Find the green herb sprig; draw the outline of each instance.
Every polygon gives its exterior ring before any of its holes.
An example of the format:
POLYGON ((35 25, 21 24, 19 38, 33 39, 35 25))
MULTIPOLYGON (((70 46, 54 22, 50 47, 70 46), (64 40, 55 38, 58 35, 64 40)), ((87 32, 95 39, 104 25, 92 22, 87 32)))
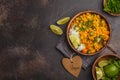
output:
POLYGON ((107 0, 106 2, 103 10, 107 12, 113 13, 116 14, 120 13, 120 0, 107 0))

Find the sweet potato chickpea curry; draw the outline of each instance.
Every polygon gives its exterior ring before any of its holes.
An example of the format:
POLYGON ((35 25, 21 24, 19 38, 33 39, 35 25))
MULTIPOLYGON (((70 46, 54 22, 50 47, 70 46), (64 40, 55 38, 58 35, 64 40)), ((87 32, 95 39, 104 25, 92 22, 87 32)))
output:
POLYGON ((109 38, 110 31, 109 30, 108 25, 104 18, 103 18, 98 14, 87 12, 88 13, 84 13, 80 15, 75 18, 74 19, 71 24, 70 27, 74 29, 75 31, 79 33, 79 38, 80 42, 79 46, 80 44, 84 44, 85 45, 84 48, 83 47, 80 51, 85 54, 93 54, 98 51, 105 46, 109 38))

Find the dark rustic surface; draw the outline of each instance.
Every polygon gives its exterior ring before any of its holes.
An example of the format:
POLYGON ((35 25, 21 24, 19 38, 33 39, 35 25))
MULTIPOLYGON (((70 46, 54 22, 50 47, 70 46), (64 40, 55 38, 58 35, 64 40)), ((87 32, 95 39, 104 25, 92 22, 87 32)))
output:
MULTIPOLYGON (((112 27, 112 37, 109 46, 111 46, 119 55, 120 51, 120 34, 120 17, 114 17, 102 11, 102 0, 51 0, 0 0, 0 80, 93 80, 91 72, 91 67, 85 71, 86 70, 82 70, 78 78, 78 79, 69 74, 63 67, 61 64, 61 61, 64 56, 55 48, 56 44, 60 38, 60 36, 57 36, 52 33, 49 29, 49 25, 51 24, 55 24, 56 20, 58 20, 60 17, 67 16, 73 17, 75 14, 81 11, 88 10, 95 10, 105 15, 112 27)), ((102 52, 105 53, 113 53, 108 49, 107 48, 102 52)), ((64 30, 65 31, 66 24, 65 26, 61 26, 64 30)))

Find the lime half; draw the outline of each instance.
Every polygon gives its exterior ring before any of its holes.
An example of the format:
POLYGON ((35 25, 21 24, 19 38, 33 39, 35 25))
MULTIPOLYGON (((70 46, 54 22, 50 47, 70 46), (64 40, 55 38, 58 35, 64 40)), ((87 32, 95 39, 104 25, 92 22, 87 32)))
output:
POLYGON ((66 23, 70 20, 70 17, 65 17, 63 18, 62 18, 59 20, 57 22, 58 25, 62 25, 66 23))
POLYGON ((75 49, 77 49, 80 43, 79 37, 78 37, 75 35, 71 34, 70 36, 69 34, 69 38, 75 49))
POLYGON ((96 71, 96 74, 97 80, 99 80, 103 78, 103 72, 101 68, 97 67, 95 67, 96 71))
POLYGON ((114 77, 118 75, 119 73, 119 68, 118 68, 113 64, 115 63, 110 63, 112 64, 107 65, 104 67, 104 71, 107 77, 113 78, 114 77))
POLYGON ((62 35, 63 34, 63 30, 59 27, 55 25, 50 25, 50 28, 52 32, 58 35, 62 35))
POLYGON ((109 64, 109 60, 102 60, 98 62, 98 66, 101 68, 102 68, 107 65, 109 64))

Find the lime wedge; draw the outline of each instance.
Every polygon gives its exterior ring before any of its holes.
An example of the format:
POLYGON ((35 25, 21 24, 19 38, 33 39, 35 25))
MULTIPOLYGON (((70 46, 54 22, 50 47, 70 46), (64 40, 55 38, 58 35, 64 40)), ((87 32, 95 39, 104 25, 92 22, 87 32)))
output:
POLYGON ((95 67, 96 71, 97 80, 99 80, 103 78, 103 72, 101 68, 97 67, 95 67))
POLYGON ((66 23, 70 20, 70 17, 65 17, 63 18, 62 18, 59 20, 57 22, 58 25, 62 25, 66 23))
POLYGON ((108 60, 102 60, 98 62, 98 66, 101 68, 102 68, 110 63, 109 62, 108 60))
POLYGON ((78 37, 75 35, 71 34, 70 36, 69 34, 69 38, 75 49, 77 49, 79 46, 80 42, 79 37, 78 37))
POLYGON ((55 25, 50 25, 50 28, 52 32, 58 35, 62 35, 63 34, 63 30, 59 27, 55 25))

